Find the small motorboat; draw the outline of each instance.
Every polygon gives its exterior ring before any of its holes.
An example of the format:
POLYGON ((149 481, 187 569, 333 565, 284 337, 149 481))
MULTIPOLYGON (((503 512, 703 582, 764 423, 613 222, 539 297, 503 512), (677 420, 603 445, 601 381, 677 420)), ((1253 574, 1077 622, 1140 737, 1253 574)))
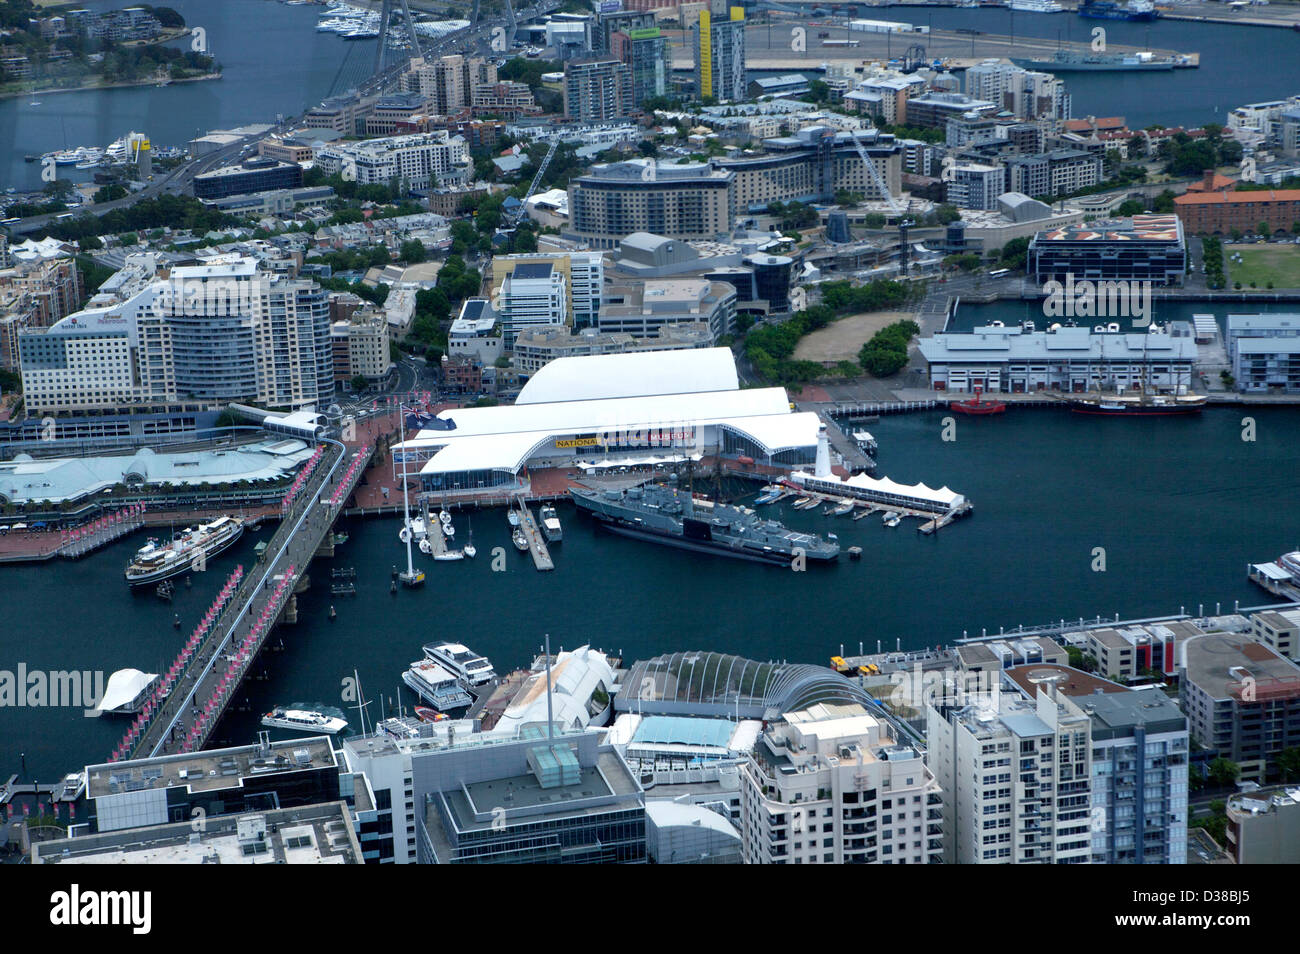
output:
POLYGON ((527 538, 521 529, 516 528, 512 535, 512 540, 516 548, 522 552, 527 552, 530 548, 527 538))
POLYGON ((446 715, 430 708, 423 706, 416 706, 414 709, 415 713, 420 720, 424 722, 431 723, 447 719, 446 715))

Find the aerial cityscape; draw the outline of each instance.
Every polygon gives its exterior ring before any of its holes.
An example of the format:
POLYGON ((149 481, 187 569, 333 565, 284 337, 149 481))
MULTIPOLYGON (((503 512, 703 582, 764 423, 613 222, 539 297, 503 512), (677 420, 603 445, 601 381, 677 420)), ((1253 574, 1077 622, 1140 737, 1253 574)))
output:
MULTIPOLYGON (((0 442, 0 861, 9 864, 665 864, 1210 865, 1191 892, 1126 897, 1175 926, 1251 926, 1236 866, 1300 863, 1300 1, 1277 0, 173 0, 165 7, 110 0, 0 0, 0 442)), ((49 901, 51 925, 150 925, 72 879, 49 901)))

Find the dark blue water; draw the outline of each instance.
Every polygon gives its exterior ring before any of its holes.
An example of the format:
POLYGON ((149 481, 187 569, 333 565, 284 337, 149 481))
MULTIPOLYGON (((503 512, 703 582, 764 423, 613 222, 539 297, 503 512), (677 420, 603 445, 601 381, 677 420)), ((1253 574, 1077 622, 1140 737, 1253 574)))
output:
MULTIPOLYGON (((1051 410, 1020 410, 998 418, 957 421, 957 441, 944 443, 939 412, 886 418, 870 429, 879 437, 881 473, 902 481, 949 486, 973 499, 976 515, 928 538, 915 533, 913 520, 891 530, 871 518, 858 521, 774 508, 791 526, 838 533, 842 547, 861 545, 865 558, 801 573, 689 553, 599 533, 569 506, 560 508, 566 539, 555 551, 556 571, 542 574, 510 545, 503 511, 484 511, 472 520, 478 560, 444 564, 421 560, 430 580, 422 591, 389 593, 390 568, 404 560, 396 519, 352 520, 336 560, 313 563, 316 584, 299 602, 301 622, 281 629, 286 650, 261 657, 269 681, 246 683, 241 693, 252 711, 228 715, 215 740, 243 743, 255 735, 259 714, 277 704, 304 701, 340 705, 341 682, 356 669, 376 714, 394 701, 415 702, 400 684, 401 673, 431 638, 460 638, 505 670, 527 664, 548 632, 556 648, 590 643, 633 659, 671 650, 696 648, 822 663, 842 645, 928 647, 981 631, 1071 617, 1122 614, 1126 619, 1193 609, 1197 603, 1254 606, 1270 600, 1245 579, 1246 565, 1300 546, 1300 518, 1293 505, 1300 482, 1300 413, 1282 409, 1251 410, 1259 435, 1255 444, 1240 441, 1242 412, 1216 409, 1187 419, 1106 420, 1051 410), (328 594, 330 566, 356 566, 359 593, 353 598, 328 594), (492 548, 505 548, 506 571, 491 571, 492 548), (1105 548, 1107 572, 1091 570, 1096 547, 1105 548)), ((137 540, 124 542, 79 563, 0 568, 5 606, 0 631, 0 669, 149 668, 170 660, 234 562, 250 562, 255 536, 220 558, 191 592, 180 587, 174 610, 150 595, 132 596, 120 571, 137 540), (188 622, 179 633, 169 623, 175 610, 188 622)), ((27 752, 28 769, 47 777, 107 756, 122 726, 83 719, 76 710, 0 710, 0 772, 18 770, 18 752, 27 752)))
MULTIPOLYGON (((0 185, 33 189, 41 186, 39 165, 24 163, 24 155, 83 145, 102 147, 134 130, 146 133, 159 146, 180 146, 212 129, 257 122, 275 122, 277 115, 298 115, 334 90, 345 88, 373 63, 375 40, 345 41, 331 33, 317 33, 315 27, 323 6, 288 5, 267 0, 180 0, 168 4, 186 18, 187 27, 204 27, 209 52, 224 69, 221 80, 73 93, 39 94, 39 106, 30 106, 31 96, 0 100, 0 185)), ((95 0, 84 5, 94 9, 123 7, 119 0, 95 0)), ((59 175, 89 181, 89 174, 61 166, 59 175)), ((171 45, 187 50, 193 40, 185 37, 171 45)))
POLYGON ((1206 122, 1225 123, 1229 110, 1245 103, 1279 99, 1296 93, 1297 59, 1300 55, 1300 33, 1284 29, 1160 20, 1147 24, 1085 19, 1071 13, 1047 14, 1024 13, 1001 9, 924 9, 893 7, 882 18, 929 25, 934 29, 972 29, 1005 36, 1027 36, 1067 42, 1089 42, 1093 27, 1104 26, 1108 44, 1201 53, 1199 69, 1164 72, 1114 72, 1062 74, 1071 93, 1074 117, 1123 115, 1132 129, 1154 124, 1198 126, 1206 122))

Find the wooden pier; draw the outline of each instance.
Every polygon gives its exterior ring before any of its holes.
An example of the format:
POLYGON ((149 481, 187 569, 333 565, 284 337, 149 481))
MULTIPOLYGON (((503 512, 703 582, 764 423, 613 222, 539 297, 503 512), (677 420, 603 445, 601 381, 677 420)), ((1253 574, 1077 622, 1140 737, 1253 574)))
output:
POLYGON ((529 543, 529 552, 538 571, 548 571, 554 569, 554 565, 543 537, 531 509, 522 505, 519 508, 519 526, 529 543))

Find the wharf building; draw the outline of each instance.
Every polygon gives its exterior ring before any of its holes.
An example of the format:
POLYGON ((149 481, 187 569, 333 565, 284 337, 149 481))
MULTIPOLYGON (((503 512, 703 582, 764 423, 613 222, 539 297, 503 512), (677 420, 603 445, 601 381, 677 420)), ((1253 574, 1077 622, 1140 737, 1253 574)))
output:
POLYGON ((1175 211, 1189 232, 1196 235, 1226 236, 1235 231, 1242 233, 1255 233, 1260 223, 1265 223, 1270 233, 1288 232, 1296 221, 1300 221, 1300 189, 1269 189, 1257 191, 1230 191, 1203 193, 1185 193, 1174 198, 1175 211))
POLYGON ((1026 271, 1039 283, 1051 281, 1065 282, 1070 275, 1074 281, 1148 281, 1161 286, 1180 284, 1186 273, 1187 255, 1183 224, 1177 215, 1153 214, 1063 227, 1040 232, 1030 241, 1026 271))
POLYGON ((1198 349, 1193 338, 1159 333, 1101 333, 1082 327, 1068 327, 1046 332, 1027 332, 1019 328, 985 326, 968 333, 941 333, 920 340, 919 349, 927 363, 931 389, 949 392, 972 392, 978 386, 986 393, 1023 393, 1046 390, 1081 393, 1093 390, 1116 391, 1142 387, 1159 393, 1186 394, 1190 388, 1198 349))
POLYGON ((730 233, 735 225, 735 174, 706 164, 664 164, 648 158, 594 166, 588 173, 574 179, 569 186, 570 222, 562 237, 588 243, 594 249, 615 249, 623 238, 635 232, 648 232, 676 239, 714 239, 730 233))
POLYGON ((901 193, 901 170, 902 148, 893 135, 873 130, 865 133, 841 132, 821 125, 798 130, 794 135, 763 140, 763 155, 746 155, 713 160, 713 167, 734 177, 733 205, 737 215, 750 211, 763 211, 774 201, 831 202, 838 191, 858 193, 873 201, 896 199, 901 193), (866 168, 862 158, 863 151, 876 170, 875 174, 866 168), (878 179, 888 193, 883 195, 878 179))
POLYGON ((1180 662, 1182 697, 1193 737, 1203 746, 1241 766, 1241 780, 1263 782, 1268 774, 1276 770, 1276 756, 1283 750, 1300 746, 1300 667, 1247 635, 1212 633, 1186 640, 1181 647, 1180 662))
POLYGON ((206 265, 173 268, 167 279, 155 282, 123 301, 89 308, 69 316, 46 331, 19 335, 20 363, 28 409, 48 413, 151 407, 186 404, 209 408, 241 400, 267 407, 298 408, 330 398, 335 390, 328 296, 316 283, 260 270, 254 258, 228 256, 206 265))
POLYGON ((441 411, 439 428, 422 430, 394 449, 394 460, 418 478, 421 490, 441 495, 526 492, 530 485, 529 470, 542 467, 613 466, 648 457, 671 463, 716 453, 729 458, 746 457, 760 465, 784 468, 812 463, 817 454, 819 419, 813 413, 793 413, 784 388, 740 389, 733 354, 726 348, 699 349, 560 358, 547 364, 525 384, 514 406, 441 411))
POLYGON ((859 704, 817 703, 803 710, 786 712, 769 722, 757 740, 752 757, 741 771, 741 837, 744 862, 752 864, 921 864, 942 862, 944 835, 941 786, 916 748, 895 736, 890 725, 859 704))
POLYGON ((1226 324, 1226 345, 1236 388, 1245 393, 1300 393, 1300 314, 1261 314, 1257 315, 1229 315, 1226 324))

